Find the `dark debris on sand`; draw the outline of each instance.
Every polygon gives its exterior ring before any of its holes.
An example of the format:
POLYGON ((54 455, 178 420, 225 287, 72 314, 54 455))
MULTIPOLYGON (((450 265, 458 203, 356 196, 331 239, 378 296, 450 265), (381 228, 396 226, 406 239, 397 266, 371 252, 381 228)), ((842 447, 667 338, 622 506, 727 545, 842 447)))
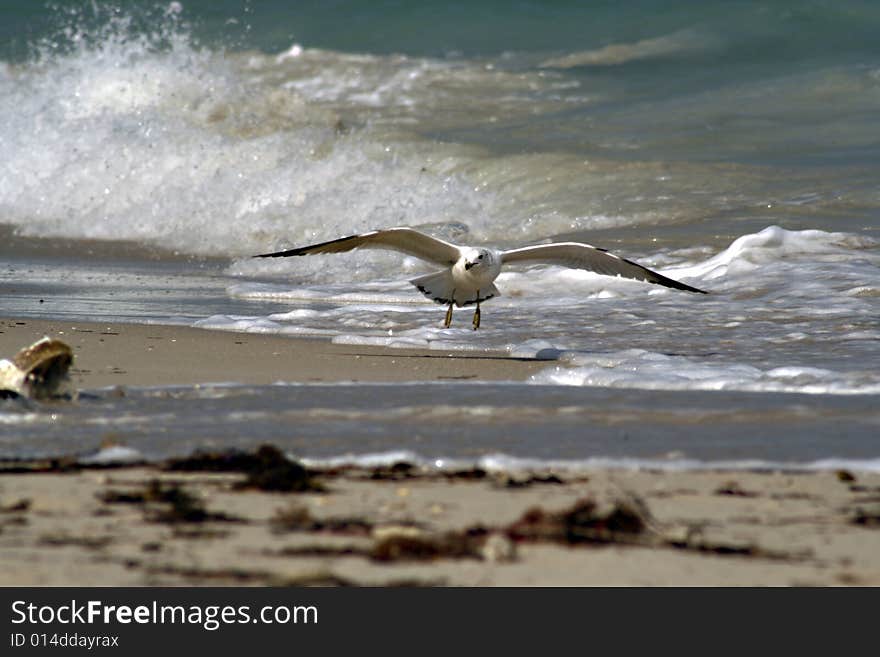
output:
POLYGON ((714 492, 715 495, 748 498, 757 497, 760 495, 756 492, 744 490, 737 481, 730 481, 718 487, 714 492))
POLYGON ((839 481, 846 483, 856 482, 856 478, 854 474, 848 470, 844 469, 840 469, 835 472, 835 475, 839 481))
POLYGON ((852 512, 851 519, 851 523, 859 526, 875 528, 880 528, 880 503, 871 503, 857 506, 852 512))
MULTIPOLYGON (((798 559, 810 556, 768 551, 757 546, 708 541, 692 527, 658 527, 642 499, 630 494, 619 501, 600 504, 587 496, 560 510, 533 507, 509 524, 500 526, 478 526, 432 531, 430 518, 416 518, 402 525, 381 525, 364 515, 328 518, 314 517, 307 506, 295 504, 278 512, 267 522, 271 532, 277 535, 293 532, 340 535, 371 539, 366 544, 343 547, 321 546, 313 556, 355 555, 382 563, 444 559, 468 559, 513 561, 518 543, 544 543, 587 548, 611 545, 680 550, 711 555, 779 559, 798 559)), ((516 489, 537 485, 559 485, 564 479, 553 473, 496 474, 477 467, 455 471, 431 469, 403 461, 375 468, 343 466, 313 471, 288 457, 274 445, 264 445, 253 451, 232 450, 204 452, 140 467, 165 473, 236 473, 244 476, 231 486, 233 490, 255 490, 282 493, 327 492, 323 482, 334 477, 361 480, 397 482, 410 479, 482 481, 493 487, 516 489)), ((201 498, 186 490, 182 483, 156 478, 146 481, 105 490, 98 496, 105 505, 135 505, 142 509, 146 521, 172 524, 176 536, 199 538, 218 536, 225 530, 200 523, 245 521, 207 508, 201 498)), ((94 467, 71 457, 8 461, 0 461, 0 474, 71 473, 94 467)), ((841 474, 837 477, 853 491, 870 495, 854 500, 847 510, 849 522, 871 528, 880 526, 880 510, 874 502, 875 488, 858 485, 841 474)), ((718 495, 749 497, 755 495, 732 480, 713 491, 718 495)), ((0 509, 9 518, 26 515, 27 501, 4 504, 0 509)), ((308 557, 310 547, 295 547, 308 557)), ((229 481, 224 481, 221 488, 229 491, 229 481)))
POLYGON ((529 509, 522 517, 505 528, 507 534, 513 541, 550 542, 572 546, 579 545, 617 545, 673 549, 705 554, 761 558, 775 560, 793 560, 809 558, 810 554, 798 554, 769 550, 751 544, 717 543, 702 539, 698 534, 690 534, 683 538, 672 538, 656 528, 647 508, 639 498, 632 497, 603 509, 594 501, 588 498, 577 501, 572 507, 558 512, 549 512, 540 508, 529 509))
POLYGON ((31 500, 27 498, 22 498, 14 502, 6 504, 0 504, 0 514, 10 514, 26 512, 30 509, 31 504, 31 500))
POLYGON ((412 561, 426 561, 438 559, 484 558, 486 541, 490 534, 489 530, 481 526, 443 532, 433 532, 417 524, 393 525, 378 525, 363 518, 335 518, 323 519, 315 518, 305 506, 294 506, 287 509, 279 510, 270 522, 273 532, 279 534, 290 532, 322 533, 374 538, 370 547, 334 546, 309 546, 284 549, 284 556, 360 556, 381 562, 412 561))
POLYGON ((607 509, 600 509, 598 504, 590 499, 580 499, 571 508, 558 512, 552 512, 536 507, 525 512, 522 517, 506 527, 507 536, 516 541, 544 541, 568 544, 589 543, 644 543, 641 537, 647 533, 647 522, 645 510, 631 502, 620 502, 607 509))
POLYGON ((16 459, 0 460, 0 475, 24 474, 65 473, 72 473, 80 471, 83 467, 75 456, 65 456, 54 458, 16 459))
POLYGON ((341 518, 321 519, 315 518, 305 506, 296 505, 285 509, 279 509, 270 520, 270 526, 273 532, 277 534, 292 532, 308 532, 353 535, 369 535, 373 528, 373 524, 365 519, 361 518, 341 518))
POLYGON ((442 558, 451 559, 471 558, 480 560, 484 558, 484 545, 489 534, 482 526, 458 531, 451 531, 435 534, 424 532, 400 533, 383 536, 376 541, 369 553, 371 559, 381 562, 408 561, 428 561, 442 558))
POLYGON ((246 480, 236 486, 241 489, 254 489, 273 492, 322 492, 327 489, 315 478, 313 473, 299 463, 289 459, 277 447, 270 445, 263 445, 253 453, 234 450, 222 452, 199 452, 191 456, 166 461, 163 468, 168 471, 191 472, 239 472, 247 475, 246 480))
POLYGON ((143 505, 147 519, 153 522, 172 523, 197 523, 210 521, 237 522, 241 520, 223 513, 206 511, 202 501, 177 484, 161 482, 157 479, 151 479, 143 489, 129 490, 107 490, 98 497, 106 504, 126 504, 143 505))
POLYGON ((400 461, 387 466, 381 466, 371 469, 368 479, 375 481, 386 480, 393 481, 397 481, 419 477, 419 468, 410 462, 400 461))
POLYGON ((523 475, 503 474, 496 476, 494 483, 497 487, 512 489, 525 488, 538 484, 539 485, 543 484, 560 485, 566 482, 558 476, 551 473, 545 474, 527 474, 523 475))

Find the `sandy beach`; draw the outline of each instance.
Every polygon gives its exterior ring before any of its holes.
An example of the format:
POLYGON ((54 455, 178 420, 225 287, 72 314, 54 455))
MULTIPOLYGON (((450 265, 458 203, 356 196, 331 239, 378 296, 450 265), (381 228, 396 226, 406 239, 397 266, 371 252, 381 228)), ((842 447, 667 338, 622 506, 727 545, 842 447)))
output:
POLYGON ((0 356, 7 357, 44 336, 57 338, 69 344, 75 355, 70 379, 77 388, 95 388, 118 385, 149 386, 229 382, 248 384, 270 384, 276 382, 330 382, 349 381, 382 382, 426 381, 450 379, 465 380, 522 380, 547 365, 539 361, 514 359, 500 353, 448 353, 441 351, 397 349, 363 346, 336 345, 325 340, 204 330, 180 326, 70 322, 24 319, 0 319, 0 356))
POLYGON ((11 3, 0 24, 0 526, 0 585, 653 586, 880 586, 880 194, 879 11, 866 2, 507 3, 359 3, 342 22, 336 3, 263 2, 61 3, 11 3), (464 265, 479 305, 459 307, 448 317, 445 300, 464 301, 461 277, 428 284, 449 267, 464 265), (393 227, 415 229, 425 237, 381 235, 393 227))
POLYGON ((670 475, 656 472, 600 471, 573 480, 546 473, 498 476, 476 471, 438 476, 400 467, 310 473, 310 485, 319 490, 279 491, 245 473, 178 470, 173 464, 107 469, 65 468, 64 463, 3 463, 0 478, 0 564, 3 585, 231 585, 708 586, 880 585, 880 477, 832 473, 813 474, 708 472, 670 475))
MULTIPOLYGON (((546 471, 497 474, 476 469, 438 474, 403 462, 393 466, 305 470, 271 448, 109 468, 86 465, 65 459, 0 461, 0 585, 304 585, 651 586, 880 585, 880 475, 848 472, 668 472, 607 469, 576 475, 546 471)), ((542 363, 509 359, 499 354, 462 355, 333 345, 326 341, 205 331, 180 327, 95 324, 6 319, 0 321, 0 353, 7 356, 45 334, 68 342, 76 354, 71 378, 76 387, 143 386, 212 382, 271 383, 277 381, 392 381, 524 379, 542 363)))

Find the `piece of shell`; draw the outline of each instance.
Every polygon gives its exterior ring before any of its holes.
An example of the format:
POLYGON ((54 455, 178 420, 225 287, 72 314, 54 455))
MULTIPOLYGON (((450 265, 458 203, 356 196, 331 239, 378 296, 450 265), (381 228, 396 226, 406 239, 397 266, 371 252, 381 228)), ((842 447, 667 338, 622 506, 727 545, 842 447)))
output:
POLYGON ((73 360, 72 349, 65 343, 56 339, 45 337, 23 349, 10 360, 0 360, 0 397, 9 396, 20 396, 36 398, 47 398, 59 394, 62 384, 66 382, 69 369, 73 360))

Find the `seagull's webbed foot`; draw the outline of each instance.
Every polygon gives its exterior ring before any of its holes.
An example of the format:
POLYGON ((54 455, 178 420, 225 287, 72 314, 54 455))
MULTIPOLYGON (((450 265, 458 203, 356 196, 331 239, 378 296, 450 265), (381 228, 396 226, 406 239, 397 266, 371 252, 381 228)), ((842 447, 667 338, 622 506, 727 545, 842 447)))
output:
POLYGON ((481 313, 479 300, 477 302, 476 307, 472 322, 473 330, 477 330, 480 326, 481 313))
POLYGON ((444 324, 444 328, 449 328, 451 324, 453 311, 453 303, 450 303, 446 312, 444 324))

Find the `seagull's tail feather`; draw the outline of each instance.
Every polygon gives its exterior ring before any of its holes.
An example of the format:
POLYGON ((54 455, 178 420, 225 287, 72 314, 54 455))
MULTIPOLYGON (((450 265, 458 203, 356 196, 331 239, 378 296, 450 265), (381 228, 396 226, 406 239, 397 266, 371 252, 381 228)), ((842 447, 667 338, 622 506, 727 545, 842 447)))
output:
POLYGON ((454 302, 454 283, 451 271, 446 270, 412 279, 410 282, 423 294, 437 303, 446 305, 454 302))
POLYGON ((410 281, 423 294, 437 303, 445 305, 452 303, 459 307, 487 300, 501 294, 494 285, 489 284, 487 288, 478 290, 456 289, 451 270, 445 270, 416 278, 410 281))

